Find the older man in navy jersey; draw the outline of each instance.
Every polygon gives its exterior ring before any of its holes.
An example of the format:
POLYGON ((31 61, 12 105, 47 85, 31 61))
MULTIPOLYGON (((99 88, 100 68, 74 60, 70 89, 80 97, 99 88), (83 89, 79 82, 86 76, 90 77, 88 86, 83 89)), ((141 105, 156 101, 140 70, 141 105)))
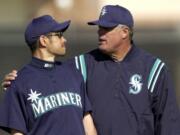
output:
POLYGON ((180 135, 180 113, 177 104, 171 79, 167 67, 163 61, 139 48, 134 44, 132 40, 134 23, 133 17, 129 10, 121 6, 117 6, 107 5, 102 8, 100 16, 98 20, 89 22, 88 25, 97 25, 98 27, 99 47, 84 55, 76 56, 75 61, 76 66, 82 73, 87 83, 87 92, 93 108, 93 118, 99 135, 173 135, 180 135), (85 60, 81 61, 84 56, 85 60))
MULTIPOLYGON (((82 73, 87 84, 87 93, 91 103, 92 103, 93 114, 93 118, 97 129, 98 135, 180 135, 180 113, 176 101, 174 90, 169 72, 164 62, 158 58, 137 47, 133 42, 132 36, 133 36, 134 21, 132 15, 129 10, 121 6, 115 5, 107 5, 102 8, 99 19, 88 23, 90 25, 98 25, 98 30, 99 44, 98 48, 87 53, 77 56, 72 60, 68 61, 69 63, 73 63, 82 73)), ((9 83, 8 81, 15 73, 11 73, 5 78, 6 82, 3 83, 4 86, 9 83)))
POLYGON ((59 23, 52 18, 52 17, 48 15, 44 15, 33 19, 27 27, 25 33, 25 39, 32 52, 32 59, 30 63, 26 65, 18 72, 18 76, 16 79, 5 93, 3 100, 0 107, 0 128, 11 133, 13 135, 83 135, 96 135, 96 131, 90 114, 91 108, 89 101, 87 97, 83 78, 77 69, 69 65, 59 62, 55 61, 55 57, 65 55, 66 51, 66 45, 65 47, 66 40, 63 36, 63 32, 67 29, 70 24, 70 21, 59 23))

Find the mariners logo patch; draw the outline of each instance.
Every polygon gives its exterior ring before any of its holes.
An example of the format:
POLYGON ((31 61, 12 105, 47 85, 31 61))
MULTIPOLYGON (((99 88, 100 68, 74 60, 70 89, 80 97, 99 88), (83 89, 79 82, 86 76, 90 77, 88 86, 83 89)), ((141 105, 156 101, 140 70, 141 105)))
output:
POLYGON ((138 74, 134 74, 130 79, 129 85, 130 83, 129 92, 131 94, 138 94, 142 89, 143 82, 142 84, 141 80, 142 82, 142 76, 138 74))

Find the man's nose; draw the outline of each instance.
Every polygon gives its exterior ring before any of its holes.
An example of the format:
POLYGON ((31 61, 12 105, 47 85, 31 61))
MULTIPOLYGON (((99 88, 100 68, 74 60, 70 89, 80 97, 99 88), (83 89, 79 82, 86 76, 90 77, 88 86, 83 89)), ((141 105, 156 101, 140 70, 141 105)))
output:
POLYGON ((62 37, 62 39, 66 44, 67 41, 65 37, 62 37))

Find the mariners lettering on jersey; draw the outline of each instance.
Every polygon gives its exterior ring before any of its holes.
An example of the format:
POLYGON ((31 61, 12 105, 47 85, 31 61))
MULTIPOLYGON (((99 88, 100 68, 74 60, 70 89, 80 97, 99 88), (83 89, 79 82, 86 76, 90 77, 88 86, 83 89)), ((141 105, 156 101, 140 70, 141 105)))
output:
POLYGON ((142 76, 138 74, 134 74, 130 79, 129 85, 130 83, 129 92, 131 94, 137 94, 141 91, 143 83, 141 83, 142 79, 142 76))
POLYGON ((35 118, 36 118, 49 111, 60 107, 63 106, 71 105, 76 106, 82 108, 81 97, 79 94, 70 92, 61 92, 49 95, 45 97, 38 97, 42 94, 40 93, 35 92, 37 91, 33 91, 31 88, 31 93, 27 95, 29 95, 30 96, 26 99, 29 100, 31 100, 31 104, 32 108, 35 118))

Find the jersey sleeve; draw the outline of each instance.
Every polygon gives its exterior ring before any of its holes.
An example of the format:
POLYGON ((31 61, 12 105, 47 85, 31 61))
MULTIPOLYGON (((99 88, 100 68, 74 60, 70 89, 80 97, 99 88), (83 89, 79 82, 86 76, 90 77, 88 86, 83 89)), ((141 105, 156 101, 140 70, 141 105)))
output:
POLYGON ((87 69, 86 56, 85 54, 81 54, 81 55, 76 56, 73 58, 69 60, 66 63, 73 65, 73 67, 75 67, 81 75, 83 79, 83 81, 81 85, 81 94, 83 98, 82 99, 83 107, 83 111, 84 115, 87 113, 92 111, 91 103, 90 102, 88 98, 86 89, 87 77, 87 69))
POLYGON ((154 90, 152 91, 153 97, 152 109, 154 114, 155 126, 155 134, 160 135, 180 135, 180 112, 177 104, 174 87, 173 86, 171 77, 168 70, 166 66, 164 66, 161 71, 157 79, 154 90))
POLYGON ((90 113, 92 110, 91 104, 88 98, 85 86, 85 84, 83 81, 81 87, 81 93, 83 94, 80 94, 84 97, 82 98, 83 110, 83 115, 87 114, 85 113, 90 113))
POLYGON ((26 123, 25 118, 26 117, 25 104, 23 99, 23 95, 19 92, 19 88, 13 83, 9 89, 5 92, 0 105, 0 128, 8 132, 11 132, 11 129, 15 129, 25 134, 27 133, 26 123))

